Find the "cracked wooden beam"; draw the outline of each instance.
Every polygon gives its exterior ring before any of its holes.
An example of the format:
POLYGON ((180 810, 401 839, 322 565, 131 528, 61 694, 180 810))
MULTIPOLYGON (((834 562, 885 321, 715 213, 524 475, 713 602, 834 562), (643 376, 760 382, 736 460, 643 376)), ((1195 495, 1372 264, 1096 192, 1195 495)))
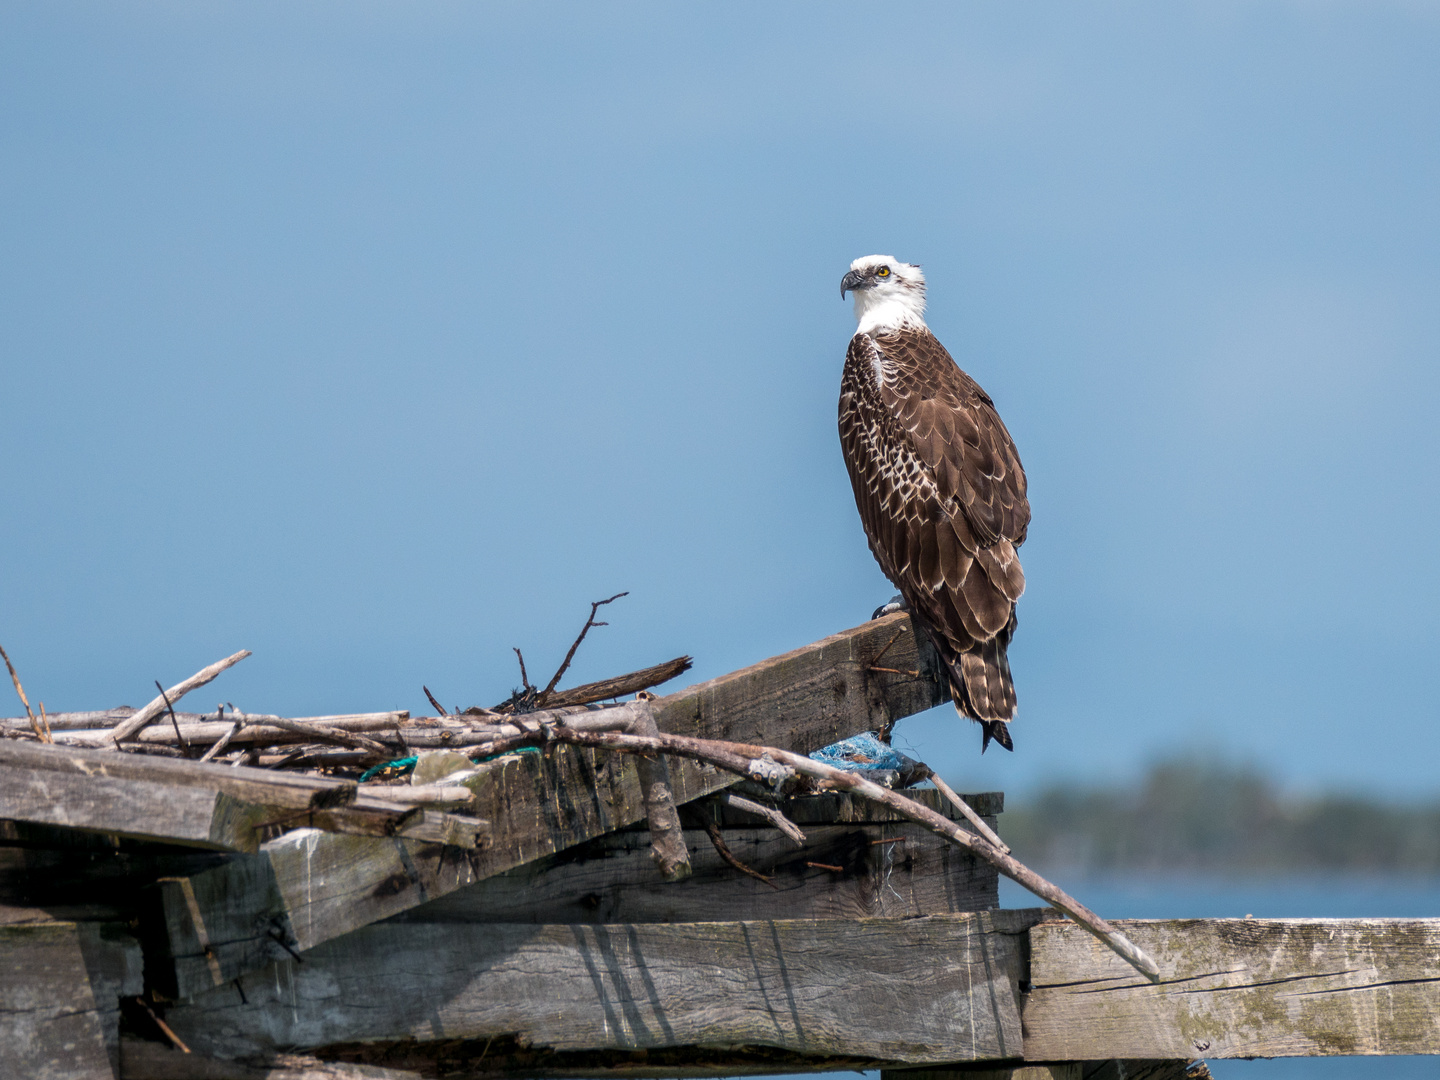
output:
POLYGON ((1031 985, 1024 1004, 1026 1059, 1050 1061, 1111 1058, 1223 1058, 1440 1053, 1440 919, 1278 920, 1124 920, 1115 924, 1161 962, 1161 983, 1151 985, 1077 925, 1050 921, 1031 929, 1031 985))
POLYGON ((1017 1058, 1022 1037, 1015 995, 1025 927, 1040 915, 1032 911, 999 911, 900 919, 743 921, 690 924, 529 925, 395 924, 372 927, 309 952, 303 964, 289 960, 171 1008, 166 1020, 196 1052, 234 1059, 294 1048, 326 1059, 375 1050, 405 1068, 405 1053, 446 1052, 456 1041, 518 1038, 522 1044, 561 1054, 728 1046, 775 1049, 816 1058, 916 1064, 1017 1058))

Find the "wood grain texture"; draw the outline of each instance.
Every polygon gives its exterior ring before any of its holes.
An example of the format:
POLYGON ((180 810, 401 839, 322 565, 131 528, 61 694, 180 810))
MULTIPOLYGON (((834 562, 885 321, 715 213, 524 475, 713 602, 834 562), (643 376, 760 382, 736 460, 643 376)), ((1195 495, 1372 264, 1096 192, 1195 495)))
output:
POLYGON ((1440 1053, 1440 920, 1244 920, 1125 921, 1116 925, 1159 960, 1163 982, 1151 986, 1086 932, 1070 923, 1048 922, 1032 930, 1031 988, 1025 1001, 1026 1058, 1040 1060, 1203 1057, 1212 1058, 1440 1053))
MULTIPOLYGON (((836 824, 836 799, 824 794, 789 800, 788 812, 805 821, 807 843, 800 849, 772 827, 725 823, 721 831, 726 845, 747 866, 772 877, 775 887, 737 873, 722 860, 703 829, 684 830, 694 875, 686 881, 658 889, 648 849, 648 833, 633 829, 613 833, 447 894, 395 917, 404 922, 635 923, 758 919, 898 917, 991 910, 998 906, 998 874, 994 867, 912 822, 878 821, 836 824), (819 803, 832 811, 831 824, 815 825, 819 803), (838 873, 811 863, 842 867, 838 873)), ((705 810, 723 819, 755 819, 753 815, 708 805, 705 810)), ((937 808, 950 809, 934 791, 914 793, 937 808)))
POLYGON ((332 831, 375 836, 404 835, 414 839, 473 847, 489 834, 485 824, 430 809, 419 810, 372 794, 358 794, 353 782, 169 759, 142 758, 110 751, 0 743, 0 818, 239 852, 256 852, 264 829, 273 832, 300 823, 332 831))
POLYGON ((142 964, 139 945, 118 926, 94 923, 36 922, 0 926, 0 1071, 32 1080, 114 1080, 118 1061, 119 997, 142 992, 142 964))
MULTIPOLYGON (((471 812, 490 822, 490 844, 479 851, 453 852, 424 843, 302 833, 267 844, 258 855, 209 870, 193 885, 223 981, 284 956, 273 936, 302 951, 455 890, 642 820, 645 810, 636 765, 627 755, 555 744, 542 753, 515 753, 488 763, 468 784, 478 795, 471 812)), ((807 751, 941 702, 936 658, 918 643, 907 615, 893 615, 654 702, 660 730, 767 743, 807 751), (883 651, 885 666, 922 672, 916 677, 869 671, 872 660, 883 651)), ((186 997, 215 985, 215 969, 200 951, 189 914, 170 908, 181 901, 174 890, 165 891, 166 923, 173 933, 169 946, 175 969, 174 992, 186 997)), ((674 760, 669 771, 674 799, 682 804, 732 785, 738 778, 692 761, 674 760)))
POLYGON ((168 1020, 183 1040, 202 1053, 233 1058, 290 1046, 325 1056, 325 1046, 348 1043, 516 1036, 524 1043, 559 1051, 734 1046, 774 1047, 821 1057, 847 1056, 897 1064, 1015 1058, 1021 1042, 1014 992, 1026 913, 996 912, 897 920, 794 920, 670 925, 530 926, 395 925, 371 927, 313 950, 302 965, 289 961, 243 978, 244 1004, 236 987, 225 986, 169 1011, 168 1020))

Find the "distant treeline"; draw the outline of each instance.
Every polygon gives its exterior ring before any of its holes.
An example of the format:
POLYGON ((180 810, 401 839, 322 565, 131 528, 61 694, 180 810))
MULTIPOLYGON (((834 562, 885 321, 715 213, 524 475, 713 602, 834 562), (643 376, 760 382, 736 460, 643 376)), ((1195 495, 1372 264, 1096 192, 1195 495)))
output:
POLYGON ((1009 800, 1000 824, 1001 833, 1019 858, 1036 866, 1074 870, 1143 869, 1190 870, 1246 874, 1341 869, 1440 874, 1440 802, 1406 806, 1388 805, 1351 795, 1327 795, 1311 798, 1288 796, 1256 770, 1220 763, 1167 761, 1152 768, 1141 784, 1127 790, 1096 790, 1056 784, 1030 798, 1009 800))

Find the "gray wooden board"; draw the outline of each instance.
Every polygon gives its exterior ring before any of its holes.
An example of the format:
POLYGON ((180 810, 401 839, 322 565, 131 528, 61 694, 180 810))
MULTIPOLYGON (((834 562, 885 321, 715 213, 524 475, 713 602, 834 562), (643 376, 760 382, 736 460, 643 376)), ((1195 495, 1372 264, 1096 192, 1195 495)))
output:
POLYGON ((0 775, 0 817, 21 821, 57 825, 140 839, 155 839, 220 850, 252 852, 260 847, 256 826, 286 813, 282 808, 241 802, 218 790, 189 786, 174 786, 149 781, 90 776, 42 770, 7 768, 0 775))
POLYGON ((148 758, 111 751, 0 743, 0 819, 61 826, 115 835, 242 852, 256 852, 262 833, 303 823, 331 831, 363 835, 402 835, 412 839, 471 847, 488 841, 488 823, 431 808, 415 809, 370 792, 359 794, 353 782, 196 762, 148 758))
POLYGON ((298 808, 339 804, 354 796, 354 782, 242 767, 235 767, 109 751, 0 741, 0 770, 19 769, 43 770, 95 778, 147 781, 173 788, 191 786, 224 792, 245 801, 298 808))
POLYGON ((113 1080, 118 1060, 119 997, 142 992, 142 964, 139 945, 118 926, 109 924, 35 921, 0 925, 0 1063, 31 1080, 113 1080))
MULTIPOLYGON (((412 841, 296 832, 265 845, 257 856, 243 857, 194 877, 191 884, 212 955, 204 956, 193 914, 177 885, 163 891, 175 976, 172 991, 186 997, 284 956, 275 934, 300 952, 470 884, 639 821, 645 815, 634 763, 626 756, 575 746, 553 745, 544 753, 517 753, 486 764, 473 812, 491 823, 492 844, 483 850, 461 852, 412 841)), ((939 703, 943 692, 929 645, 918 645, 908 615, 892 615, 656 701, 662 731, 766 743, 805 752, 939 703), (883 666, 923 672, 917 677, 870 671, 872 659, 883 652, 883 666)), ((670 771, 676 801, 683 803, 732 785, 736 777, 702 765, 675 760, 670 771)))
POLYGON ((1024 928, 1035 918, 1031 912, 992 912, 905 919, 755 921, 699 924, 517 925, 404 924, 370 927, 312 950, 303 963, 283 962, 171 1009, 166 1019, 183 1040, 202 1053, 235 1058, 289 1046, 323 1056, 328 1045, 516 1036, 523 1044, 562 1051, 688 1047, 770 1046, 804 1054, 920 1064, 1017 1057, 1022 1039, 1015 997, 1024 928))
MULTIPOLYGON (((721 829, 725 844, 742 863, 773 878, 774 887, 737 872, 720 857, 704 829, 687 829, 684 834, 694 872, 690 878, 673 884, 659 884, 650 855, 648 831, 627 830, 598 837, 566 851, 466 886, 396 916, 401 921, 569 923, 675 922, 778 918, 851 918, 932 914, 989 910, 998 906, 998 874, 994 867, 914 823, 887 821, 816 825, 818 803, 833 814, 842 808, 826 795, 794 799, 786 809, 796 820, 805 819, 806 845, 800 849, 772 827, 730 825, 721 829)), ((932 791, 919 791, 921 801, 959 816, 932 791)), ((726 817, 757 819, 717 806, 726 817)), ((985 807, 997 801, 983 796, 973 801, 985 807)))
POLYGON ((1242 920, 1120 921, 1115 925, 1159 962, 1163 982, 1153 986, 1082 929, 1070 923, 1048 922, 1032 930, 1031 988, 1025 1002, 1026 1059, 1173 1058, 1192 1056, 1211 1058, 1440 1053, 1440 920, 1242 920))

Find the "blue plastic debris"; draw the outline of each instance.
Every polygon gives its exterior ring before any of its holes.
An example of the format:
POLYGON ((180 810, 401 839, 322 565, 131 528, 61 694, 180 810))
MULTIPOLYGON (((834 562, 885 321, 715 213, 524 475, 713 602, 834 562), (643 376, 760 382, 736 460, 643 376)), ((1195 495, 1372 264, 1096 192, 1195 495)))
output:
POLYGON ((865 732, 822 748, 808 755, 811 759, 845 771, 862 771, 891 770, 902 772, 915 762, 879 740, 876 732, 865 732))

